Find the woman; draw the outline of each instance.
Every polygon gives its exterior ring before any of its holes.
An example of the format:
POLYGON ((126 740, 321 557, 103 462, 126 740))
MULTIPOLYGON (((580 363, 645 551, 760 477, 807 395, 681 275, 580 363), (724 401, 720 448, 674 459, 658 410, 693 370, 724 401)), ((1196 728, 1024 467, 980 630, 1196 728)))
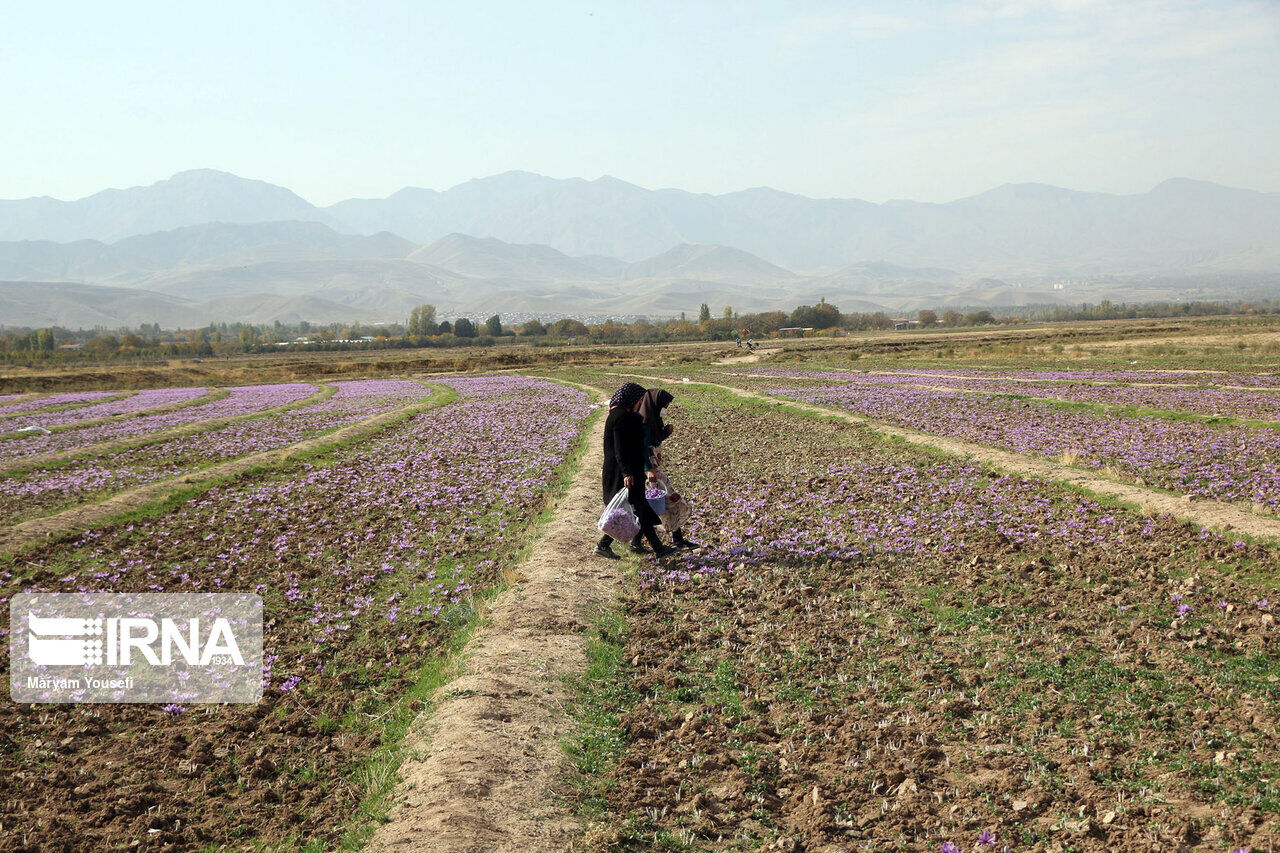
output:
MULTIPOLYGON (((666 557, 677 550, 666 546, 658 538, 655 527, 661 522, 649 506, 645 497, 645 464, 644 423, 637 411, 645 395, 645 389, 636 383, 628 382, 619 388, 610 400, 610 406, 604 429, 604 463, 602 475, 603 496, 606 505, 619 490, 626 489, 630 503, 640 522, 642 535, 647 539, 658 557, 666 557)), ((606 534, 599 540, 594 553, 598 556, 615 559, 619 557, 611 549, 613 538, 606 534)))
MULTIPOLYGON (((674 398, 668 391, 660 389, 652 389, 645 392, 638 410, 644 424, 644 433, 646 452, 646 477, 652 479, 661 462, 660 444, 673 433, 672 427, 665 423, 666 412, 674 398)), ((672 534, 675 547, 693 549, 700 547, 699 544, 685 538, 682 529, 675 529, 672 534)), ((632 548, 639 545, 637 540, 632 548)))

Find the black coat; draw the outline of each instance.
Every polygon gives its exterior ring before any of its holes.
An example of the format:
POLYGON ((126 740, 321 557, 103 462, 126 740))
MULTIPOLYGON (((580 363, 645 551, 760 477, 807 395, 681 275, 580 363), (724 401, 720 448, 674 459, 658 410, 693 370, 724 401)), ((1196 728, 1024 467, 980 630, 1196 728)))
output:
POLYGON ((629 491, 629 498, 643 527, 661 523, 644 498, 646 450, 643 421, 638 413, 626 409, 616 408, 609 411, 604 428, 604 462, 602 474, 602 489, 604 502, 608 503, 619 490, 625 488, 624 479, 628 475, 634 477, 634 484, 629 491))

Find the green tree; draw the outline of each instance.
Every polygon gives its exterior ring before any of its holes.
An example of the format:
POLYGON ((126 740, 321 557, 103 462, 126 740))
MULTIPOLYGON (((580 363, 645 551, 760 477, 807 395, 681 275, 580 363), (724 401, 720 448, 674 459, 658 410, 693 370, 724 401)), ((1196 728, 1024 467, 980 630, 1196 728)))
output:
POLYGON ((455 336, 462 338, 475 338, 477 333, 474 323, 467 318, 458 318, 454 323, 453 332, 455 336))
POLYGON ((547 334, 547 329, 541 321, 535 318, 524 323, 520 328, 520 334, 523 336, 541 336, 547 334))
POLYGON ((407 337, 422 337, 437 334, 439 328, 436 322, 436 307, 427 303, 414 307, 411 311, 406 331, 407 337))
POLYGON ((491 336, 496 338, 503 334, 503 328, 499 315, 495 314, 487 319, 485 323, 486 333, 491 336))
POLYGON ((114 355, 119 349, 120 345, 118 339, 113 335, 106 334, 99 335, 90 340, 87 348, 97 355, 102 356, 114 355))
POLYGON ((957 326, 965 319, 961 313, 953 309, 947 311, 942 315, 941 320, 942 324, 946 326, 957 326))
POLYGON ((698 323, 705 323, 710 321, 711 317, 709 306, 705 303, 700 305, 698 323))
POLYGON ((55 348, 55 341, 52 329, 40 329, 35 335, 34 350, 41 352, 53 352, 55 348))
POLYGON ((825 298, 821 298, 817 305, 811 306, 803 305, 796 308, 791 314, 790 321, 791 326, 810 327, 817 329, 825 329, 840 326, 842 318, 838 308, 825 302, 825 298))
POLYGON ((441 322, 438 327, 438 333, 443 335, 446 334, 453 334, 454 330, 451 324, 447 320, 441 322))
POLYGON ((919 311, 917 317, 919 324, 923 327, 929 327, 937 325, 938 321, 938 315, 933 310, 924 309, 919 311))
POLYGON ((567 318, 555 322, 551 327, 550 331, 554 336, 559 338, 580 337, 588 335, 589 330, 584 324, 577 320, 567 318))

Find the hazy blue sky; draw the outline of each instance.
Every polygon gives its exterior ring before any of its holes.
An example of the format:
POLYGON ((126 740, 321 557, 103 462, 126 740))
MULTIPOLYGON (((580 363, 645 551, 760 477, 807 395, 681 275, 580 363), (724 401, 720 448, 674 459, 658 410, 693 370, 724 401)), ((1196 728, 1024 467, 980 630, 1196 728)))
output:
POLYGON ((319 205, 351 196, 382 196, 406 185, 445 188, 470 178, 519 168, 559 177, 613 175, 645 186, 723 192, 761 184, 814 196, 948 200, 1008 182, 1037 181, 1083 189, 1136 193, 1174 175, 1280 192, 1280 0, 1059 0, 1055 2, 707 3, 547 3, 301 2, 133 3, 0 3, 0 197, 79 197, 104 188, 150 183, 184 169, 208 166, 285 185, 319 205))

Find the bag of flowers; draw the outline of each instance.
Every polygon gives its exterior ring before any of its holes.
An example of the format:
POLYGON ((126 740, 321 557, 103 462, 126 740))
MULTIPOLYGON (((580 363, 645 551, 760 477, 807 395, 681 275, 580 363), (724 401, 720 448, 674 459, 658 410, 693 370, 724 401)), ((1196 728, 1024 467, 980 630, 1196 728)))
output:
POLYGON ((598 520, 597 527, 600 531, 618 541, 627 542, 634 538, 641 530, 639 521, 629 502, 627 490, 623 489, 615 494, 598 520))

